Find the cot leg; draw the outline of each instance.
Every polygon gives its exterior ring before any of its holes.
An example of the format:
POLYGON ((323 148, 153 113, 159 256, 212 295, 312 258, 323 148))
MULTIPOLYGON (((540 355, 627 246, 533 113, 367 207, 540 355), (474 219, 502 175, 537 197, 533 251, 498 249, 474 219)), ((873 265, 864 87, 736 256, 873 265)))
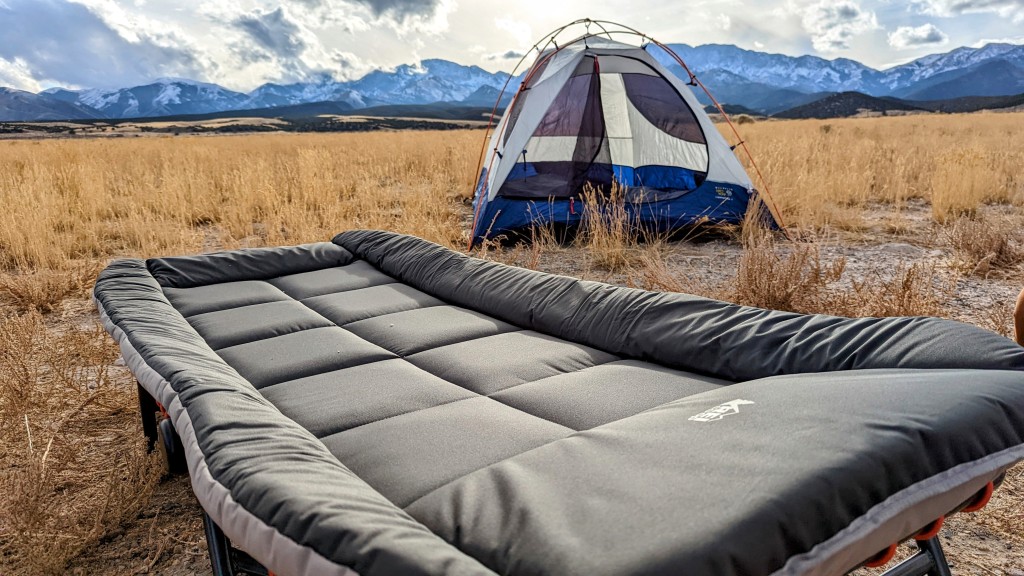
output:
POLYGON ((951 576, 951 572, 937 536, 930 539, 916 542, 919 548, 918 553, 883 573, 882 576, 951 576))
POLYGON ((204 512, 203 518, 204 528, 212 570, 214 576, 238 576, 243 574, 253 576, 269 576, 268 571, 261 565, 244 552, 233 547, 230 541, 216 523, 204 512))
POLYGON ((154 450, 158 438, 156 413, 160 410, 156 401, 141 384, 137 384, 140 412, 143 432, 147 441, 147 449, 150 453, 154 450))
POLYGON ((917 543, 922 553, 927 553, 932 557, 934 566, 928 573, 928 576, 951 576, 951 570, 949 566, 940 543, 938 536, 932 538, 924 541, 918 541, 917 543))

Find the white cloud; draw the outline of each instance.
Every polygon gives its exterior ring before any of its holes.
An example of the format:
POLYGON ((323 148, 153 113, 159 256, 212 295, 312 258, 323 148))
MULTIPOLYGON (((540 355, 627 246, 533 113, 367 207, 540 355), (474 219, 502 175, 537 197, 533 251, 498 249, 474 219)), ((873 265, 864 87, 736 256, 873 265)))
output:
POLYGON ((1017 36, 1015 37, 989 38, 984 38, 972 44, 971 47, 976 48, 981 48, 989 44, 1005 44, 1024 45, 1024 36, 1017 36))
POLYGON ((436 35, 442 33, 449 28, 448 16, 458 7, 454 0, 283 0, 297 9, 291 13, 310 28, 317 29, 332 26, 338 26, 349 31, 367 30, 377 26, 385 26, 402 36, 409 34, 427 34, 436 35))
POLYGON ((286 82, 328 77, 339 80, 353 79, 369 71, 370 67, 352 53, 326 49, 317 35, 304 24, 293 17, 290 11, 283 6, 279 6, 274 10, 264 11, 258 10, 237 17, 229 24, 243 35, 233 44, 233 52, 240 62, 264 79, 286 82))
POLYGON ((0 37, 0 59, 4 60, 7 76, 15 69, 22 75, 28 74, 36 83, 96 87, 121 86, 162 76, 183 76, 203 80, 210 78, 218 69, 217 65, 171 27, 161 31, 148 30, 144 25, 130 34, 123 34, 89 6, 64 0, 6 0, 1 16, 4 22, 4 30, 0 37))
POLYGON ((873 12, 863 9, 855 2, 848 0, 833 1, 821 0, 813 4, 799 8, 802 14, 802 23, 804 28, 810 35, 814 49, 820 52, 831 52, 839 50, 848 49, 850 40, 860 34, 880 27, 873 12))
POLYGON ((927 23, 917 27, 902 26, 897 28, 894 32, 889 34, 888 39, 889 45, 900 50, 931 46, 940 46, 946 44, 949 39, 947 35, 931 23, 927 23))
POLYGON ((529 24, 525 22, 507 18, 495 18, 494 23, 496 27, 505 32, 512 37, 519 47, 523 48, 532 46, 537 39, 534 38, 532 28, 529 24))
POLYGON ((0 58, 0 87, 5 86, 33 92, 37 92, 43 89, 42 85, 34 79, 31 71, 23 60, 19 58, 8 60, 0 58))
POLYGON ((994 13, 1003 18, 1008 18, 1017 23, 1024 22, 1024 0, 915 0, 914 4, 921 13, 943 17, 952 17, 964 14, 977 13, 994 13))
POLYGON ((732 20, 730 16, 726 14, 719 14, 717 18, 717 24, 720 29, 724 31, 729 31, 732 26, 732 20))

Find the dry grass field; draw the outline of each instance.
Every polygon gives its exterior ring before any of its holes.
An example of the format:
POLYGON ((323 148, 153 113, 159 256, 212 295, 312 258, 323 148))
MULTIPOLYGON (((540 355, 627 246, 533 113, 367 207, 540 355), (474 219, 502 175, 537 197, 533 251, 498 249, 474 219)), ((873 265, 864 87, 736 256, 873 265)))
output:
MULTIPOLYGON (((87 294, 98 270, 113 257, 191 253, 216 249, 323 241, 348 228, 381 228, 414 234, 461 250, 465 244, 471 182, 482 135, 481 131, 338 133, 123 139, 0 141, 0 574, 193 574, 208 570, 197 510, 185 479, 160 480, 160 462, 145 452, 138 424, 134 383, 109 338, 99 328, 87 294)), ((849 315, 941 315, 969 321, 1008 335, 1011 300, 1019 288, 1024 254, 1024 113, 751 123, 740 127, 758 159, 791 232, 792 241, 753 230, 706 234, 685 243, 639 242, 627 228, 587 231, 571 246, 559 246, 541 232, 533 245, 478 251, 478 255, 530 267, 646 288, 694 292, 759 306, 849 315)), ((947 543, 957 574, 1024 574, 1024 471, 1017 467, 987 511, 949 522, 947 543)))

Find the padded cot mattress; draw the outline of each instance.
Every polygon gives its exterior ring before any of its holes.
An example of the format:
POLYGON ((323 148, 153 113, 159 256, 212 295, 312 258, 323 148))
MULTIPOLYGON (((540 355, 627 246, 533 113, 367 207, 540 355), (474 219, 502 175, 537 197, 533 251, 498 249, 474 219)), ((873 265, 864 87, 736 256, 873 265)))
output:
POLYGON ((752 576, 842 574, 959 506, 1024 455, 1024 351, 1005 338, 966 324, 931 318, 850 319, 766 311, 686 295, 640 291, 509 267, 463 255, 413 237, 374 231, 350 231, 328 243, 113 263, 99 276, 94 295, 102 318, 138 380, 166 409, 183 440, 193 487, 202 506, 234 542, 277 574, 448 574, 583 575, 672 574, 752 576))

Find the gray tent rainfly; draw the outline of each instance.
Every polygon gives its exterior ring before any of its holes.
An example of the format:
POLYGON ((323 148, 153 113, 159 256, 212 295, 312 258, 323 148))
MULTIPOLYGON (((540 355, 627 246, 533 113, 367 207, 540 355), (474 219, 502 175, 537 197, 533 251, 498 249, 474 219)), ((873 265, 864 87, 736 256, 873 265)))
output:
POLYGON ((102 319, 145 391, 163 406, 181 440, 194 491, 208 516, 213 559, 219 575, 244 556, 227 545, 233 543, 278 575, 584 575, 674 574, 768 576, 839 575, 867 562, 883 562, 894 543, 918 535, 923 550, 899 574, 924 574, 946 565, 934 534, 944 515, 982 505, 1007 468, 1024 458, 1024 350, 996 334, 962 323, 932 318, 843 318, 760 310, 687 295, 621 288, 481 261, 407 235, 350 230, 329 243, 112 263, 99 277, 94 294, 102 319))

